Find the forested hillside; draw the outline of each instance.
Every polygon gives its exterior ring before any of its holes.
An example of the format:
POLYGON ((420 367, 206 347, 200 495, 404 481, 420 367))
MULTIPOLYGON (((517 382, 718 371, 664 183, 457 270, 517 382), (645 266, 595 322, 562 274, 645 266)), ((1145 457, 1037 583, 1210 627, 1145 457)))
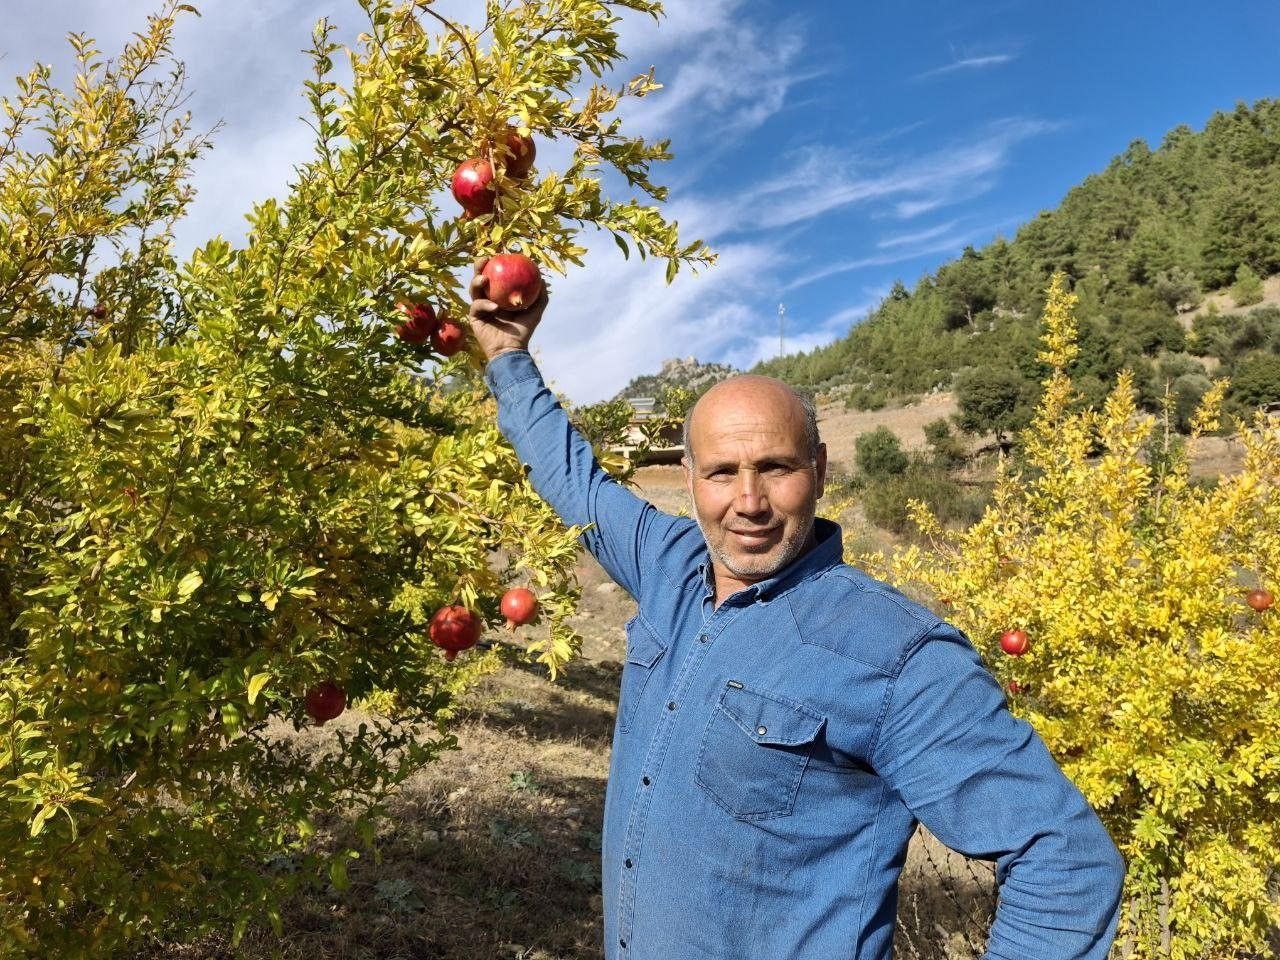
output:
POLYGON ((1071 374, 1088 398, 1099 399, 1119 368, 1133 368, 1144 405, 1153 407, 1169 385, 1187 410, 1209 384, 1205 369, 1243 379, 1234 406, 1280 399, 1280 309, 1268 305, 1231 318, 1203 311, 1189 331, 1184 319, 1208 291, 1229 287, 1235 304, 1245 306, 1261 298, 1261 279, 1280 270, 1280 100, 1271 99, 1214 115, 1200 134, 1183 125, 1169 132, 1157 150, 1138 140, 1100 172, 1070 191, 1059 207, 1025 224, 1011 241, 1001 238, 979 251, 968 247, 960 258, 919 280, 913 291, 899 283, 874 312, 843 339, 813 351, 770 360, 754 368, 808 390, 845 393, 853 405, 872 409, 890 398, 950 387, 982 391, 1011 407, 1027 410, 1043 374, 1036 364, 1037 325, 1051 273, 1064 270, 1080 298, 1080 355, 1071 374))

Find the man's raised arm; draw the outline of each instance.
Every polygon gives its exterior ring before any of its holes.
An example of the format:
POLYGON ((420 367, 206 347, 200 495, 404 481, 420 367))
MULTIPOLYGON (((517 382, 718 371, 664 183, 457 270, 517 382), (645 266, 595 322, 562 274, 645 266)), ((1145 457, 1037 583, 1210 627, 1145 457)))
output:
POLYGON ((582 540, 614 580, 638 598, 647 573, 658 569, 657 558, 662 544, 681 521, 662 513, 630 492, 599 466, 589 443, 577 433, 554 395, 547 387, 527 348, 548 301, 546 289, 530 307, 519 312, 503 311, 487 297, 487 280, 481 272, 486 261, 477 262, 470 290, 473 301, 470 312, 474 334, 488 361, 486 380, 498 403, 498 425, 522 462, 529 465, 532 485, 568 525, 592 525, 582 540))

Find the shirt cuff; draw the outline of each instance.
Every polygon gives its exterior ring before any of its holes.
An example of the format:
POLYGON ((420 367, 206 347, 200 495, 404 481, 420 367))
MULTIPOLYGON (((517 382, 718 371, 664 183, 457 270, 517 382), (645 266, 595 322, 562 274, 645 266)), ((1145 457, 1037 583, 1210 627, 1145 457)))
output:
POLYGON ((512 350, 503 353, 488 362, 485 372, 485 380, 491 392, 496 398, 501 399, 503 394, 520 384, 530 381, 542 382, 541 374, 529 351, 525 350, 512 350))

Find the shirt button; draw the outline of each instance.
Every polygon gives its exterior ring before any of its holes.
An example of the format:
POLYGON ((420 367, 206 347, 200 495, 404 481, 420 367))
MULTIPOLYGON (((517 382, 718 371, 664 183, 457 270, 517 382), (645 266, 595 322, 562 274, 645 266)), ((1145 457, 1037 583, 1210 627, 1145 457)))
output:
POLYGON ((620 939, 619 942, 621 949, 627 949, 627 943, 624 939, 620 939))
POLYGON ((651 779, 647 776, 643 776, 642 781, 643 785, 647 786, 651 784, 651 779))
POLYGON ((709 638, 705 633, 699 636, 699 642, 704 643, 708 642, 709 638))
POLYGON ((767 732, 767 728, 764 726, 759 726, 757 729, 757 735, 764 736, 767 732))
POLYGON ((633 867, 633 861, 630 857, 625 860, 625 866, 629 869, 633 867))
POLYGON ((667 708, 669 711, 673 711, 677 709, 677 703, 674 701, 672 701, 667 704, 667 708))

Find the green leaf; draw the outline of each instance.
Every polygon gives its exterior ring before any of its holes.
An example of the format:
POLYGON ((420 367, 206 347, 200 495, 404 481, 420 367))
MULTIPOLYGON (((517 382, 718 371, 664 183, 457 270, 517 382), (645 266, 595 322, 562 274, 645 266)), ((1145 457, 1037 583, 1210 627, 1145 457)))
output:
POLYGON ((345 858, 339 858, 332 862, 329 869, 329 874, 330 880, 334 888, 340 891, 348 889, 350 885, 348 877, 347 864, 345 858))

